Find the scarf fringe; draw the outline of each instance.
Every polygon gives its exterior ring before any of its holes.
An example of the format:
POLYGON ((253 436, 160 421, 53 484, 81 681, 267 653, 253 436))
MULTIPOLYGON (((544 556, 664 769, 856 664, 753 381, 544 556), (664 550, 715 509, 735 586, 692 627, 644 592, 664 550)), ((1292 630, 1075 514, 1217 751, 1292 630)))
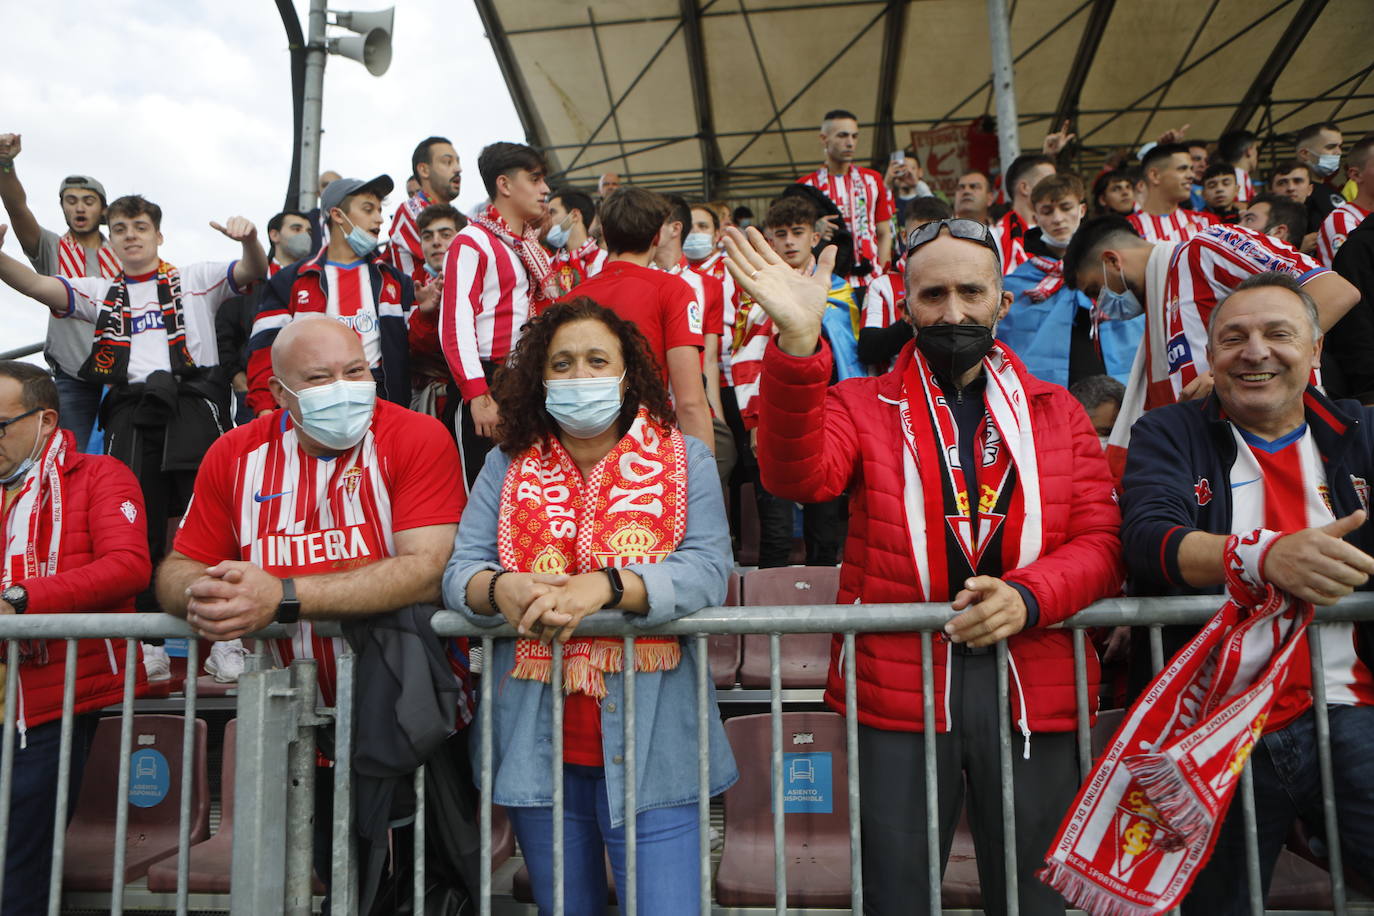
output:
POLYGON ((1169 828, 1180 835, 1184 845, 1202 841, 1211 825, 1212 816, 1198 798, 1174 760, 1162 752, 1123 757, 1122 762, 1169 828))
POLYGON ((1118 894, 1105 890, 1099 885, 1085 878, 1067 864, 1051 861, 1036 874, 1042 882, 1060 893, 1070 904, 1096 916, 1153 916, 1161 912, 1160 908, 1125 901, 1118 894))
MULTIPOLYGON (((563 686, 565 694, 582 693, 600 699, 606 696, 604 673, 623 673, 623 642, 611 639, 595 639, 583 654, 564 655, 563 686)), ((659 672, 676 669, 681 660, 681 646, 675 639, 671 642, 636 644, 635 655, 635 671, 642 673, 659 672)), ((552 678, 552 660, 550 655, 523 655, 517 651, 517 659, 510 675, 518 679, 535 680, 548 684, 552 678)))

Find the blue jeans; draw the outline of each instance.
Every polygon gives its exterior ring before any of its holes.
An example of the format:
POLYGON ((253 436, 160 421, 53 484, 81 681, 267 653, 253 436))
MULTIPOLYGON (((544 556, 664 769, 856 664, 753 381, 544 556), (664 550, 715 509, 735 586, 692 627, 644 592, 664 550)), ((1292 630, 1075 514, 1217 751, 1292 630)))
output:
MULTIPOLYGON (((1310 710, 1288 726, 1263 737, 1252 756, 1259 861, 1264 893, 1267 897, 1274 867, 1294 818, 1301 818, 1315 836, 1325 839, 1314 715, 1310 710)), ((1358 874, 1374 874, 1374 706, 1328 706, 1335 803, 1344 864, 1358 874)), ((1236 797, 1219 834, 1213 854, 1182 903, 1183 914, 1249 914, 1242 808, 1236 797)))
POLYGON ((78 451, 86 452, 96 420, 104 386, 71 376, 59 369, 54 369, 53 374, 58 393, 60 412, 59 423, 61 428, 72 431, 75 436, 78 451))
MULTIPOLYGON (((61 721, 57 720, 27 729, 24 748, 15 747, 9 829, 6 842, 4 897, 0 912, 4 916, 25 916, 47 914, 60 743, 61 721)), ((73 719, 73 743, 69 784, 68 821, 75 810, 82 776, 97 722, 94 715, 78 715, 73 719)))
MULTIPOLYGON (((608 851, 617 888, 623 893, 625 886, 625 827, 611 828, 604 773, 603 769, 568 764, 564 766, 564 887, 566 916, 599 916, 606 912, 608 892, 604 860, 608 851)), ((697 804, 639 811, 636 819, 638 912, 665 916, 695 916, 700 908, 697 804)), ((553 913, 553 831, 552 808, 507 808, 530 875, 532 890, 541 916, 553 913)))

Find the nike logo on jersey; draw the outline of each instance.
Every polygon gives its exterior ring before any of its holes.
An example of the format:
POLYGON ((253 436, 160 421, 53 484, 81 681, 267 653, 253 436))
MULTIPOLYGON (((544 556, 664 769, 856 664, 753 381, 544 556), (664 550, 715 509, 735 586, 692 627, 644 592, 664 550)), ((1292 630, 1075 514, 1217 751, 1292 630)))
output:
POLYGON ((254 496, 255 502, 262 503, 281 497, 293 491, 284 491, 264 496, 259 490, 254 496))
POLYGON ((1262 480, 1262 476, 1249 480, 1231 483, 1231 489, 1235 489, 1262 480))

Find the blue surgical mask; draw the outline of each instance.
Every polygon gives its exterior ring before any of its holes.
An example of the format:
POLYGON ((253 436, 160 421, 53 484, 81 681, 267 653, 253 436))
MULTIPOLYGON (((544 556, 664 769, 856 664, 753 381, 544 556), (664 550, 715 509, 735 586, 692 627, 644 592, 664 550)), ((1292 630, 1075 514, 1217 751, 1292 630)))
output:
POLYGON ((1096 301, 1096 305, 1101 317, 1107 320, 1126 320, 1144 313, 1144 309, 1135 294, 1126 283, 1123 272, 1119 273, 1125 292, 1117 293, 1106 284, 1107 267, 1104 261, 1102 265, 1104 282, 1096 301))
POLYGON ((437 278, 441 275, 442 271, 434 268, 426 262, 423 266, 426 273, 432 278, 437 278))
POLYGON ((715 247, 711 234, 702 232, 692 232, 687 235, 682 244, 683 253, 690 261, 701 261, 713 254, 715 247))
POLYGON ((566 219, 564 222, 554 225, 547 231, 545 239, 548 246, 555 250, 563 248, 567 243, 570 235, 571 221, 566 219))
POLYGON ((305 388, 298 392, 282 387, 297 397, 301 419, 300 425, 303 432, 328 449, 342 451, 349 449, 361 441, 371 424, 376 398, 376 382, 371 378, 360 381, 339 380, 326 385, 305 388))
POLYGON ((546 395, 545 408, 564 431, 575 438, 584 439, 594 438, 607 430, 617 419, 620 414, 623 400, 620 388, 624 373, 619 377, 597 377, 545 380, 546 395))
POLYGON ((373 254, 380 244, 379 238, 354 224, 346 238, 347 243, 356 255, 361 258, 366 258, 373 254))
POLYGON ((280 247, 284 255, 292 262, 300 260, 307 256, 310 252, 311 244, 311 236, 309 232, 302 232, 289 236, 283 240, 280 247))
POLYGON ((1323 178, 1327 177, 1335 173, 1339 168, 1341 158, 1340 154, 1319 155, 1315 169, 1323 178))

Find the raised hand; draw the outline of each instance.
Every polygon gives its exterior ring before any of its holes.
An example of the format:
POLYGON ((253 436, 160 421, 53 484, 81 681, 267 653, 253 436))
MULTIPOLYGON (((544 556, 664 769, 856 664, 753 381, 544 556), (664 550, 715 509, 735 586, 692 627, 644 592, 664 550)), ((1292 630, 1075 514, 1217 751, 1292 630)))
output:
POLYGON ((22 148, 21 141, 21 135, 13 133, 0 134, 0 160, 4 160, 9 161, 15 159, 20 153, 22 148))
POLYGON ((779 333, 779 346, 792 356, 809 356, 814 352, 820 333, 822 317, 826 309, 835 257, 835 247, 827 246, 821 254, 819 264, 800 273, 788 266, 754 226, 748 229, 747 235, 732 227, 726 230, 724 241, 728 256, 725 264, 736 282, 771 318, 779 333))
POLYGON ((237 243, 251 242, 257 238, 257 232, 255 225, 249 220, 243 217, 237 216, 229 218, 224 225, 214 221, 209 222, 209 226, 237 243))
POLYGON ((1158 139, 1158 143, 1162 145, 1176 143, 1183 141, 1191 124, 1185 124, 1180 127, 1173 128, 1162 133, 1158 139))
POLYGON ((1070 121, 1065 119, 1059 131, 1047 134, 1042 146, 1042 153, 1049 156, 1056 156, 1076 138, 1076 134, 1069 131, 1070 121))

